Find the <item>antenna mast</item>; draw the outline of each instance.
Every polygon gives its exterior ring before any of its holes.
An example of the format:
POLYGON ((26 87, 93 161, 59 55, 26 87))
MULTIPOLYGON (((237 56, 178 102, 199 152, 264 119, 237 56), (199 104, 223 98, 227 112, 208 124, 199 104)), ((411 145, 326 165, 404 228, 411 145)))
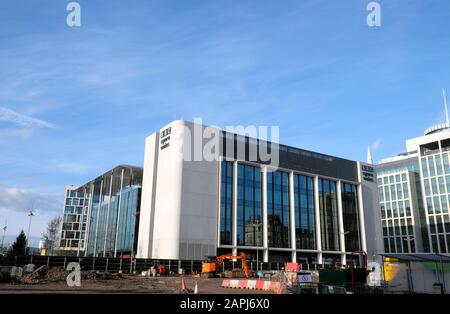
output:
POLYGON ((447 126, 449 126, 449 118, 446 99, 445 89, 443 89, 444 104, 445 106, 446 122, 447 126))

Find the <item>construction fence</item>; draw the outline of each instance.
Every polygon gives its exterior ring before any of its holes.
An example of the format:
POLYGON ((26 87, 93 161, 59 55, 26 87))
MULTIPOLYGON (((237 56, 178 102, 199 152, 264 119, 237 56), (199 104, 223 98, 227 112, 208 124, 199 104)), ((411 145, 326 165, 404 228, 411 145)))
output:
MULTIPOLYGON (((45 265, 49 267, 60 267, 65 269, 69 263, 74 262, 78 263, 82 271, 102 271, 114 273, 138 273, 149 270, 153 266, 163 265, 168 273, 180 274, 182 270, 186 274, 191 274, 200 273, 202 269, 202 261, 198 260, 180 260, 158 259, 122 258, 94 257, 58 256, 46 256, 29 255, 25 256, 5 256, 0 262, 0 266, 17 266, 22 267, 28 264, 33 264, 37 267, 45 265)), ((253 261, 248 261, 248 267, 254 271, 277 271, 283 269, 285 263, 265 263, 253 261)), ((224 270, 229 270, 242 267, 241 261, 225 261, 219 266, 224 270)), ((310 270, 318 269, 315 264, 310 270)))

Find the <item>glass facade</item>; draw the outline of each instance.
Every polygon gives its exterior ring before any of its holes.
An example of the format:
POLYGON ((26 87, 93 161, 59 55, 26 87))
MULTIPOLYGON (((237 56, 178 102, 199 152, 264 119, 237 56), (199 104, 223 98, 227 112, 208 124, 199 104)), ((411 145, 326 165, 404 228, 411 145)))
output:
POLYGON ((86 184, 93 192, 91 200, 90 220, 87 250, 86 255, 91 256, 121 256, 125 254, 134 254, 136 251, 138 224, 142 179, 142 168, 119 166, 90 182, 86 184))
POLYGON ((311 177, 294 174, 294 195, 295 217, 296 247, 298 249, 316 249, 315 240, 315 219, 314 196, 314 179, 311 177))
POLYGON ((232 227, 233 187, 233 162, 223 161, 221 167, 221 189, 220 228, 220 244, 225 245, 232 245, 232 227))
POLYGON ((289 175, 287 172, 277 171, 275 172, 267 172, 267 200, 268 222, 268 237, 269 247, 274 248, 291 248, 290 239, 289 192, 289 175))
POLYGON ((341 183, 341 195, 342 203, 343 221, 345 241, 345 247, 346 251, 357 251, 361 250, 360 234, 359 221, 358 200, 357 195, 357 188, 355 185, 347 183, 341 183))
MULTIPOLYGON (((417 251, 416 244, 416 237, 414 231, 414 220, 411 194, 416 192, 412 190, 408 169, 401 168, 398 172, 384 173, 380 172, 378 176, 378 189, 382 222, 382 229, 384 241, 384 248, 386 253, 414 253, 417 251)), ((415 177, 412 173, 411 178, 415 177)))
POLYGON ((319 203, 321 234, 322 250, 327 251, 340 251, 339 236, 339 227, 337 208, 337 202, 336 183, 335 181, 319 178, 319 203))
POLYGON ((256 167, 242 164, 238 164, 237 218, 237 245, 242 246, 262 246, 262 209, 261 176, 260 167, 256 167))
POLYGON ((421 161, 422 177, 424 188, 425 202, 425 210, 429 225, 430 240, 430 250, 433 252, 446 253, 450 253, 450 239, 449 204, 450 182, 450 166, 448 148, 447 144, 443 144, 445 141, 431 143, 421 146, 420 152, 421 154, 421 161))
POLYGON ((317 248, 317 229, 316 214, 320 216, 321 228, 320 240, 322 245, 321 251, 326 251, 338 259, 342 257, 340 249, 338 201, 341 197, 346 252, 357 251, 362 249, 357 189, 357 185, 343 182, 341 186, 341 195, 338 194, 337 181, 314 177, 298 173, 280 170, 263 172, 261 166, 243 162, 222 161, 220 173, 220 206, 219 227, 220 241, 218 250, 230 250, 235 236, 237 250, 247 253, 254 258, 263 254, 259 249, 266 250, 269 260, 279 259, 288 261, 292 260, 295 248, 297 261, 312 263, 318 262, 320 252, 314 252, 317 248), (264 247, 263 237, 264 233, 264 201, 266 199, 267 221, 267 247, 264 247), (315 184, 316 179, 319 185, 317 196, 315 184), (318 198, 320 206, 315 206, 318 198), (232 228, 236 222, 236 231, 232 228), (236 220, 232 217, 236 213, 236 220))
POLYGON ((74 255, 85 250, 85 240, 87 217, 89 194, 83 189, 77 191, 77 187, 67 187, 65 193, 64 207, 62 221, 61 235, 59 249, 70 255, 70 251, 74 255))

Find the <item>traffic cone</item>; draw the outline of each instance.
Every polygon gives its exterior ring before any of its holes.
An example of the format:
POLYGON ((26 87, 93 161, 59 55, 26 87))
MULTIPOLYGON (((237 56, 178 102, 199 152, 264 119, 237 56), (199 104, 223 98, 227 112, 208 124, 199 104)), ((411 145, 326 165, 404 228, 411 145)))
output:
POLYGON ((187 290, 186 285, 184 273, 183 272, 181 283, 181 291, 185 291, 187 290))
POLYGON ((198 283, 199 282, 195 281, 194 294, 198 294, 198 283))

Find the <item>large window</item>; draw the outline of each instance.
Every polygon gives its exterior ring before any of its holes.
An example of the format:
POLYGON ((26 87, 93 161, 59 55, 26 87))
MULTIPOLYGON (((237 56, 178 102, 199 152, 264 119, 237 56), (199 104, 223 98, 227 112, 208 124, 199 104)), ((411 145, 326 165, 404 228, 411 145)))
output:
POLYGON ((268 235, 269 247, 278 248, 290 248, 290 231, 289 226, 290 222, 289 211, 289 177, 288 173, 280 171, 270 172, 267 175, 267 199, 268 221, 268 235))
POLYGON ((346 251, 357 251, 361 250, 360 239, 359 218, 358 215, 357 190, 355 185, 350 184, 346 183, 342 183, 341 186, 342 210, 343 216, 343 220, 345 239, 345 247, 346 251))
POLYGON ((233 162, 222 161, 221 172, 221 197, 220 220, 220 244, 227 245, 232 245, 232 210, 233 188, 233 162))
POLYGON ((340 251, 339 239, 337 206, 336 187, 336 182, 329 180, 319 178, 319 194, 320 214, 321 228, 322 250, 327 251, 340 251))
POLYGON ((296 249, 315 249, 315 236, 314 191, 314 181, 312 177, 310 177, 299 175, 294 175, 294 195, 295 217, 296 241, 296 249))
POLYGON ((248 246, 262 246, 262 227, 261 198, 261 175, 260 168, 248 165, 238 164, 238 182, 237 205, 237 245, 248 246))

